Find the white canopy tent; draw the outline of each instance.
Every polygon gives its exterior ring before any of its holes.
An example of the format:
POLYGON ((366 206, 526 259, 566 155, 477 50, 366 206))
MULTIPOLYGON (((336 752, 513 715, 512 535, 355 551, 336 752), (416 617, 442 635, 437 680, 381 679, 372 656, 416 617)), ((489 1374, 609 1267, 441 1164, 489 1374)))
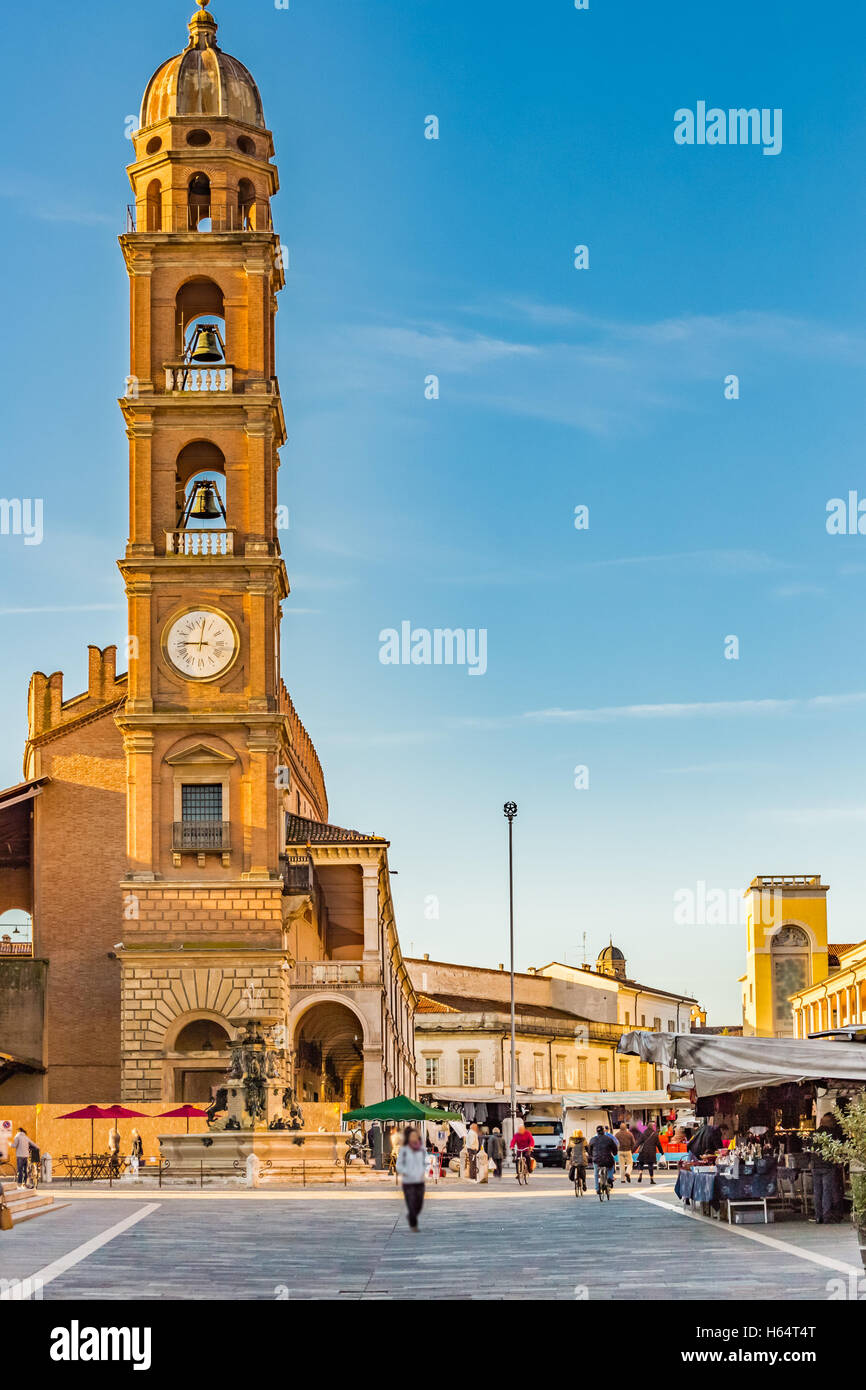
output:
POLYGON ((620 1052, 679 1070, 692 1071, 697 1096, 706 1096, 753 1087, 781 1085, 809 1080, 822 1080, 866 1083, 866 1046, 861 1044, 809 1039, 745 1037, 727 1035, 648 1032, 638 1030, 624 1034, 617 1047, 620 1052))

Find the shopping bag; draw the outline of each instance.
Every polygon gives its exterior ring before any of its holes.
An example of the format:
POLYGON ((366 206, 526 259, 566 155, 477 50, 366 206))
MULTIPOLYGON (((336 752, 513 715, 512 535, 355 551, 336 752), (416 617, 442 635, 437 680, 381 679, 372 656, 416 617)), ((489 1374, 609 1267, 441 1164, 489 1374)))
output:
POLYGON ((3 1203, 0 1206, 0 1230, 10 1230, 14 1227, 10 1210, 7 1204, 3 1203))

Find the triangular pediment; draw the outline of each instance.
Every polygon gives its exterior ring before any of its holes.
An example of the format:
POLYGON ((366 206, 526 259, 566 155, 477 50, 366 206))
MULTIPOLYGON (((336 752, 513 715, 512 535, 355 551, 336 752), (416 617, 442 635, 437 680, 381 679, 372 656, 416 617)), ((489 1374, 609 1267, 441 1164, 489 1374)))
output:
POLYGON ((200 766, 204 765, 217 766, 229 766, 237 761, 237 757, 223 752, 203 743, 199 743, 189 748, 173 754, 164 759, 165 763, 171 766, 200 766))

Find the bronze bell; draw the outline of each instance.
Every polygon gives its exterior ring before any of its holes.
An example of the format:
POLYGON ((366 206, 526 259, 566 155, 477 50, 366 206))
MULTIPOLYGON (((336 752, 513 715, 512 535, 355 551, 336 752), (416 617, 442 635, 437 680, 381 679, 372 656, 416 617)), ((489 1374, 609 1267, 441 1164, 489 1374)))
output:
POLYGON ((216 489, 211 481, 203 481, 196 484, 196 495, 189 513, 189 517, 205 521, 216 520, 222 517, 222 511, 217 502, 216 489))
POLYGON ((222 362, 223 354, 214 325, 203 325, 198 329, 195 341, 190 354, 190 361, 207 365, 222 362))

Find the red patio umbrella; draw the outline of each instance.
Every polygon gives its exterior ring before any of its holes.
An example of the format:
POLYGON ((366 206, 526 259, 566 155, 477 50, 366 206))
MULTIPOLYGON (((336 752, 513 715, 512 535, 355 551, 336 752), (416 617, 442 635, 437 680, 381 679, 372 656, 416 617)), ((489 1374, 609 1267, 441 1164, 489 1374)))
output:
POLYGON ((91 1123, 91 1158, 94 1158, 94 1121, 98 1119, 145 1118, 144 1112, 139 1112, 117 1105, 105 1108, 95 1105, 91 1105, 79 1110, 58 1117, 65 1119, 89 1119, 91 1123))
POLYGON ((170 1111, 161 1113, 157 1118, 186 1118, 187 1122, 186 1132, 189 1133, 190 1129, 189 1120, 192 1118, 205 1118, 209 1112, 188 1104, 186 1104, 170 1111))

